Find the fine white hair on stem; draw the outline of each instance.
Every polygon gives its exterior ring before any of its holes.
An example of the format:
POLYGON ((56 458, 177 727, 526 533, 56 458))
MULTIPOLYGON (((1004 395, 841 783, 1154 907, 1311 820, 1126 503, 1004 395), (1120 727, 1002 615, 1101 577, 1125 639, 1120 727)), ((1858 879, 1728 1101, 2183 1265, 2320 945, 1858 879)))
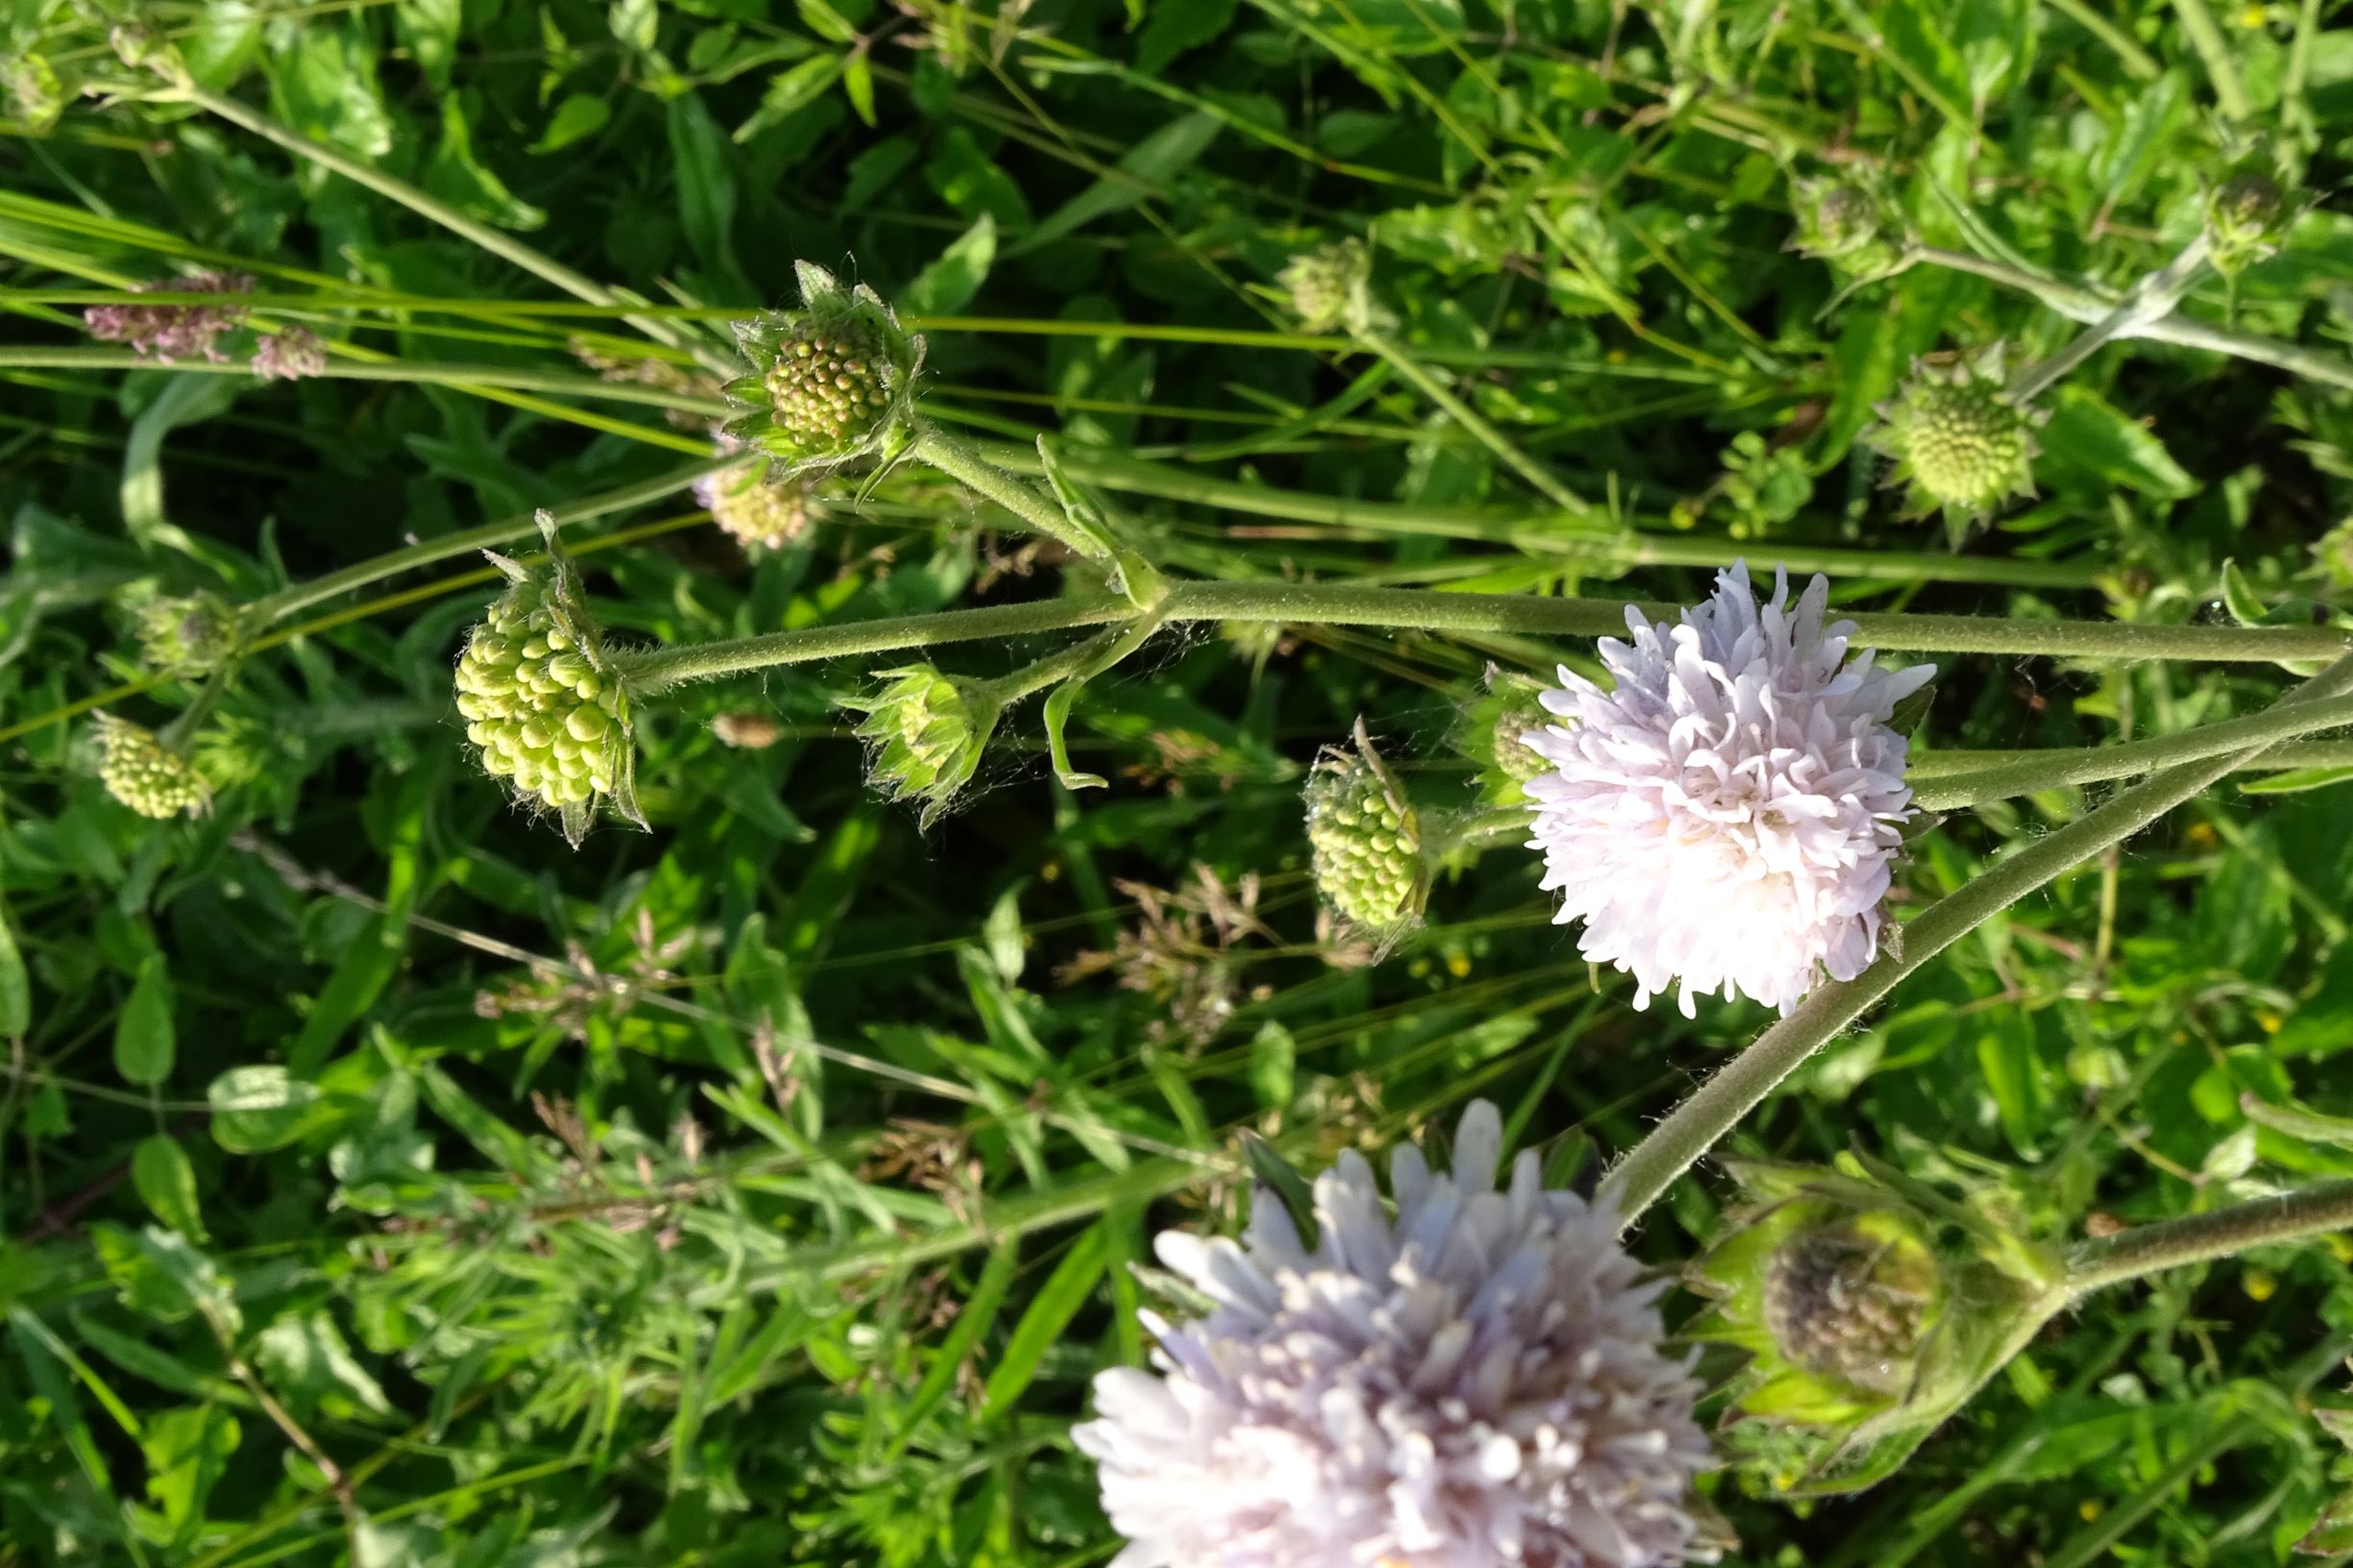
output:
POLYGON ((1749 997, 1787 1014, 1823 976, 1851 980, 1875 957, 1900 824, 1912 814, 1904 737, 1889 725, 1897 705, 1934 677, 1934 666, 1877 670, 1871 650, 1847 658, 1851 623, 1825 623, 1828 583, 1817 576, 1792 607, 1786 570, 1760 604, 1742 562, 1719 574, 1713 596, 1670 625, 1628 609, 1631 642, 1603 639, 1598 652, 1615 681, 1608 691, 1562 667, 1559 688, 1542 693, 1543 707, 1561 721, 1526 737, 1550 767, 1526 786, 1535 813, 1531 845, 1546 855, 1545 889, 1561 894, 1558 922, 1582 922, 1581 955, 1633 975, 1638 1008, 1674 985, 1688 1017, 1696 992, 1749 997))
POLYGON ((1073 1430, 1076 1446, 1099 1462, 1105 1508, 1130 1543, 1114 1568, 1488 1568, 1512 1562, 1555 1568, 1662 1568, 1707 1555, 1688 1493, 1711 1454, 1691 1411, 1701 1387, 1685 1361, 1664 1354, 1657 1298, 1666 1286, 1620 1248, 1613 1211, 1543 1187, 1537 1155, 1523 1151, 1497 1188, 1504 1130, 1495 1106, 1481 1100, 1460 1118, 1451 1174, 1434 1173, 1416 1147, 1391 1157, 1392 1217, 1364 1159, 1350 1150, 1315 1183, 1311 1247, 1271 1192, 1260 1190, 1242 1241, 1163 1233, 1157 1253, 1213 1304, 1203 1318, 1177 1325, 1147 1313, 1157 1372, 1116 1367, 1095 1381, 1097 1418, 1073 1430))

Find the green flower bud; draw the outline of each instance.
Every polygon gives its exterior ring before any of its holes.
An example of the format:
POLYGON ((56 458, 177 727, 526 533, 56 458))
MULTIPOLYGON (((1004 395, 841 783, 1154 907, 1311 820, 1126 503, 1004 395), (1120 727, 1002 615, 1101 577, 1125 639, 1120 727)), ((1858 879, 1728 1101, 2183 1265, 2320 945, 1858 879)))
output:
POLYGON ((0 105, 5 107, 8 117, 25 128, 33 136, 47 135, 61 116, 69 94, 48 59, 32 52, 0 52, 0 105))
POLYGON ((201 815, 209 807, 209 793, 203 779, 186 759, 166 748, 153 732, 143 727, 101 713, 96 718, 102 753, 99 774, 105 790, 114 799, 142 816, 161 820, 183 815, 201 815))
POLYGON ((886 684, 863 697, 838 698, 843 705, 867 714, 855 732, 871 746, 870 781, 890 799, 922 801, 919 822, 927 830, 973 775, 1003 707, 986 683, 946 675, 928 663, 881 672, 875 677, 886 684))
POLYGON ((1957 525, 1981 518, 2009 497, 2033 495, 2032 461, 2037 450, 2031 431, 2042 416, 2015 402, 2005 391, 2002 347, 1996 345, 1981 354, 1940 366, 1921 361, 1896 396, 1875 410, 1886 423, 1872 437, 1873 446, 1897 460, 1890 481, 1907 486, 1906 515, 1919 516, 1942 508, 1949 522, 1957 525))
POLYGON ((2204 217, 2214 268, 2226 277, 2234 276, 2248 265, 2272 254, 2294 212, 2267 160, 2250 159, 2207 192, 2204 217))
POLYGON ((1793 205, 1799 227, 1790 246, 1802 254, 1832 262, 1839 270, 1861 279, 1877 278, 1895 269, 1902 252, 1902 232, 1885 201, 1866 185, 1843 179, 1828 178, 1795 181, 1793 205))
POLYGON ((488 557, 509 578, 510 587, 474 629, 457 665, 455 703, 487 772, 510 781, 522 797, 557 812, 564 835, 576 847, 602 802, 630 822, 645 825, 634 796, 634 738, 627 692, 588 616, 576 573, 561 550, 553 518, 543 510, 538 516, 549 557, 535 572, 492 552, 488 557))
POLYGON ((236 637, 236 614, 216 594, 201 591, 187 596, 152 595, 135 601, 132 613, 142 664, 160 674, 180 675, 207 674, 221 667, 233 653, 236 637))
POLYGON ((1750 1200, 1729 1214, 1726 1233, 1687 1272, 1686 1284, 1714 1303, 1686 1328, 1690 1337, 1731 1344, 1751 1353, 1750 1364, 1733 1380, 1730 1422, 1775 1429, 1730 1442, 1749 1474, 1775 1491, 1855 1491, 1883 1478, 2011 1358, 2043 1322, 2068 1303, 2063 1271, 2052 1255, 1988 1217, 1882 1165, 1850 1155, 1836 1171, 1751 1162, 1730 1163, 1750 1200))
POLYGON ((862 462, 889 463, 913 440, 914 394, 924 354, 922 337, 905 331, 889 306, 866 285, 846 289, 827 272, 805 261, 797 266, 805 303, 800 312, 770 313, 733 326, 752 372, 727 384, 726 396, 743 412, 724 427, 724 432, 781 460, 781 478, 862 462))
POLYGON ((1525 785, 1554 766, 1528 744, 1529 737, 1565 721, 1544 709, 1539 698, 1543 684, 1529 676, 1489 666, 1486 677, 1487 690, 1470 706, 1457 734, 1457 747, 1482 766, 1482 791, 1494 805, 1514 805, 1526 800, 1525 785))
POLYGON ((813 516, 806 488, 797 480, 767 481, 768 459, 756 457, 696 481, 696 497, 709 509, 720 527, 748 550, 778 549, 805 537, 813 516))
POLYGON ((1429 874, 1420 823, 1409 800, 1373 749, 1360 721, 1355 750, 1329 747, 1311 772, 1305 793, 1307 825, 1315 886, 1327 904, 1352 926, 1385 943, 1406 933, 1418 919, 1427 896, 1429 874))
POLYGON ((1369 324, 1373 313, 1370 297, 1371 255, 1362 241, 1349 238, 1293 257, 1276 279, 1287 291, 1303 331, 1321 333, 1340 325, 1357 331, 1369 324))

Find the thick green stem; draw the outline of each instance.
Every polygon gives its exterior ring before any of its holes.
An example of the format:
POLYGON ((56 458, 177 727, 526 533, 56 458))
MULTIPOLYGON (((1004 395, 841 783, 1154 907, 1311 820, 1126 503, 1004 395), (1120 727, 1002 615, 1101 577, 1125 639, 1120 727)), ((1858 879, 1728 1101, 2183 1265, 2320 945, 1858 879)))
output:
MULTIPOLYGON (((249 630, 256 631, 325 600, 404 571, 518 540, 537 537, 536 513, 521 513, 466 530, 404 547, 275 593, 248 606, 249 630)), ((577 523, 664 498, 691 486, 699 478, 744 461, 740 453, 694 464, 633 485, 618 487, 551 510, 560 526, 577 523)))
MULTIPOLYGON (((480 248, 595 306, 618 307, 646 303, 625 298, 510 235, 468 216, 409 184, 351 157, 327 144, 311 140, 235 101, 184 80, 174 85, 170 95, 185 101, 374 191, 465 238, 480 248)), ((626 311, 621 318, 651 339, 674 347, 693 347, 669 321, 626 311)), ((723 356, 715 369, 726 366, 723 356)))
POLYGON ((2081 1243, 2070 1254, 2067 1286, 2075 1296, 2168 1269, 2233 1256, 2253 1248, 2353 1229, 2353 1180, 2340 1180, 2201 1213, 2129 1229, 2120 1234, 2081 1243))
POLYGON ((988 460, 966 442, 927 421, 920 422, 908 456, 937 469, 1022 520, 1029 527, 1057 541, 1085 558, 1108 559, 1106 544, 1077 527, 1060 503, 1031 489, 988 460))
MULTIPOLYGON (((2130 326, 2120 336, 2202 350, 2268 364, 2324 384, 2353 389, 2353 358, 2216 326, 2176 313, 2130 326)), ((2057 313, 2081 323, 2098 323, 2119 302, 2101 294, 1995 259, 1931 246, 1915 245, 1906 253, 1910 259, 1977 276, 2031 295, 2057 313)))
MULTIPOLYGON (((333 358, 310 375, 322 379, 524 389, 653 406, 715 418, 725 417, 729 406, 723 401, 625 381, 608 381, 587 374, 502 365, 388 360, 374 363, 333 358)), ((248 362, 184 359, 165 362, 128 349, 66 346, 0 346, 0 368, 24 367, 115 370, 158 369, 182 374, 255 376, 248 362)))
MULTIPOLYGON (((1798 1066, 1919 968, 1987 919, 2082 862, 2117 845, 2226 775, 2241 760, 2260 753, 2261 747, 2175 765, 2123 791, 2096 811, 2029 844, 1893 932, 1882 956, 1854 980, 1821 986, 1683 1101, 1611 1171, 1601 1188, 1629 1225, 1705 1155, 1798 1066)), ((2279 707, 2319 702, 2353 693, 2353 655, 2347 655, 2280 698, 2279 707)))
MULTIPOLYGON (((2298 735, 2353 723, 2353 699, 2338 699, 2273 708, 2246 717, 2205 724, 2184 733, 2156 739, 2084 749, 2055 749, 1916 783, 1913 802, 1924 811, 1962 810, 1987 800, 2003 799, 2043 790, 2137 775, 2172 763, 2207 758, 2298 735)), ((2274 753, 2267 752, 2262 765, 2275 766, 2274 753)))
POLYGON ((2141 280, 2129 293, 2084 331, 2044 361, 2026 368, 2012 380, 2007 390, 2012 399, 2022 405, 2052 385, 2109 342, 2170 315, 2193 282, 2204 272, 2212 247, 2202 233, 2166 266, 2141 280))
POLYGON ((1360 341, 1447 415, 1564 512, 1590 517, 1596 508, 1568 489, 1559 479, 1525 453, 1417 361, 1404 347, 1380 331, 1368 331, 1360 333, 1360 341))
MULTIPOLYGON (((1581 502, 1574 510, 1533 513, 1503 508, 1415 505, 1282 490, 1105 452, 1065 446, 1060 460, 1072 478, 1104 488, 1239 513, 1378 534, 1483 540, 1605 573, 1655 565, 1719 569, 1745 555, 1771 558, 1795 573, 1826 573, 1837 578, 1966 582, 2046 588, 2095 587, 2104 567, 1994 557, 1954 556, 1945 552, 1859 550, 1775 542, 1771 547, 1699 534, 1594 531, 1594 509, 1581 502)), ((989 461, 1017 474, 1040 472, 1037 453, 1010 445, 987 444, 978 449, 989 461)))

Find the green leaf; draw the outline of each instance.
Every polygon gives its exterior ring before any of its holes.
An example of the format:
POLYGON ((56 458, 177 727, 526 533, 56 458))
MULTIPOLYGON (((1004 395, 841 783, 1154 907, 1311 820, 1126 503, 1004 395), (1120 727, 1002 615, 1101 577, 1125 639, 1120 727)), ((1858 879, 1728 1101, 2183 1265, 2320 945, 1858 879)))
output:
POLYGON ((1282 1203, 1297 1230, 1304 1246, 1313 1248, 1319 1232, 1312 1188, 1304 1175, 1280 1154, 1273 1145, 1253 1131, 1243 1130, 1238 1136, 1239 1144, 1254 1180, 1282 1203))
POLYGON ((846 93, 861 121, 871 129, 877 125, 872 71, 869 52, 863 48, 852 51, 844 61, 843 83, 846 93))
POLYGON ((2238 785, 2240 793, 2253 795, 2293 794, 2319 789, 2353 780, 2353 766, 2321 766, 2288 771, 2242 781, 2238 785))
POLYGON ((190 1528, 202 1520, 204 1504, 226 1470, 241 1440, 241 1427, 233 1415, 217 1405, 165 1410, 148 1422, 141 1447, 147 1469, 147 1496, 159 1506, 176 1540, 184 1539, 190 1528))
POLYGON ((516 197, 501 179, 478 159, 474 152, 466 107, 470 94, 453 94, 441 99, 441 131, 421 176, 425 188, 478 219, 515 231, 533 231, 545 225, 546 211, 516 197))
POLYGON ((1295 1092, 1296 1044, 1290 1031, 1278 1021, 1270 1019, 1262 1024, 1250 1042, 1248 1077, 1261 1108, 1278 1112, 1289 1108, 1295 1092))
POLYGON ((1198 160, 1223 131, 1223 123, 1206 112, 1196 111, 1176 118, 1148 135, 1116 162, 1120 178, 1102 177, 1044 218, 1013 247, 1011 254, 1021 254, 1061 238, 1096 220, 1133 208, 1198 160))
POLYGON ((165 962, 160 954, 150 954, 142 963, 129 995, 117 1018, 114 1036, 114 1060, 117 1072, 128 1084, 150 1088, 164 1081, 172 1070, 176 1054, 173 990, 165 962))
POLYGON ((531 145, 530 152, 543 155, 551 153, 601 131, 611 118, 610 109, 601 97, 576 93, 569 95, 559 103, 538 140, 531 145))
POLYGON ((1099 1222, 1082 1234, 1035 1296, 1015 1328, 985 1384, 980 1418, 984 1423, 1006 1415, 1035 1379, 1041 1361, 1092 1294, 1105 1270, 1111 1248, 1105 1222, 1099 1222))
POLYGON ((2166 499, 2181 500, 2197 493, 2198 483, 2175 461, 2158 437, 2141 423, 2131 419, 2082 385, 2067 383, 2056 389, 2051 416, 2039 434, 2043 454, 2035 465, 2037 475, 2062 486, 2071 481, 2095 488, 2122 486, 2166 499))
POLYGON ((1018 1262, 1018 1242, 1007 1238, 993 1250, 977 1284, 934 1354, 923 1380, 898 1416, 898 1431, 886 1455, 894 1462, 903 1456, 916 1437, 922 1422, 948 1393, 970 1352, 994 1322, 1018 1262))
POLYGON ((899 306, 910 314, 949 315, 962 311, 973 299, 989 273, 997 250, 996 224, 992 215, 984 211, 971 227, 911 281, 898 296, 899 306))
POLYGON ((210 1128, 216 1143, 232 1153, 252 1154, 282 1147, 299 1138, 322 1095, 317 1085, 292 1077, 282 1065, 256 1065, 230 1069, 214 1080, 207 1093, 211 1112, 210 1128))
POLYGON ((123 1306, 135 1314, 162 1323, 180 1322, 200 1310, 221 1334, 234 1337, 242 1318, 231 1284, 211 1259, 176 1233, 150 1227, 136 1234, 101 1221, 90 1227, 90 1240, 123 1306))
POLYGON ((165 1225, 200 1242, 206 1238, 192 1164, 179 1139, 160 1132, 142 1139, 134 1154, 132 1170, 134 1186, 152 1213, 165 1225))
POLYGON ((802 60, 771 79, 758 108, 732 133, 731 140, 740 146, 821 99, 844 69, 843 57, 829 54, 802 60))
POLYGON ((674 99, 667 105, 667 126, 682 226, 691 249, 703 265, 723 274, 736 271, 732 236, 737 208, 737 187, 727 140, 698 94, 688 93, 674 99))
POLYGON ((30 1025, 30 990, 28 973, 4 904, 0 906, 0 1037, 14 1039, 24 1035, 30 1025))
POLYGON ((274 1321, 254 1339, 253 1360, 269 1377, 270 1384, 301 1415, 319 1410, 346 1419, 358 1412, 387 1416, 393 1409, 376 1379, 357 1362, 335 1322, 322 1308, 274 1321))
POLYGON ((162 443, 174 429, 209 420, 225 412, 251 383, 241 377, 197 375, 173 377, 134 420, 125 445, 119 498, 125 525, 132 537, 147 550, 165 547, 186 554, 196 553, 196 547, 185 533, 165 519, 161 460, 162 443))

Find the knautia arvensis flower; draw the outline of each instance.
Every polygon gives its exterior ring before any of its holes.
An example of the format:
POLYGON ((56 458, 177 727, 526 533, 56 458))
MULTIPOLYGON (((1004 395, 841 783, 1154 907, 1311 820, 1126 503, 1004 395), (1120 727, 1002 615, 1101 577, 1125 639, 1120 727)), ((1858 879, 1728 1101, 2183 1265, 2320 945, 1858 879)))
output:
POLYGON ((1828 584, 1818 576, 1794 606, 1784 570, 1770 600, 1760 604, 1742 562, 1718 575, 1712 598, 1669 625, 1628 608, 1631 642, 1602 639, 1597 651, 1615 681, 1608 691, 1562 667, 1542 703, 1563 722, 1529 738, 1551 767, 1525 786, 1535 813, 1532 845, 1547 857, 1543 888, 1560 893, 1559 922, 1581 922, 1581 953, 1635 977, 1637 1008, 1673 987, 1687 1017, 1698 993, 1745 996, 1786 1013, 1824 976, 1851 980, 1875 957, 1900 824, 1911 815, 1904 737, 1889 724, 1899 703, 1932 679, 1933 666, 1879 671, 1870 651, 1849 661, 1850 623, 1825 623, 1828 584))
POLYGON ((1852 1491, 1884 1477, 1975 1390, 2063 1299, 2057 1260, 1966 1205, 1926 1192, 1917 1182, 1849 1157, 1838 1170, 1748 1161, 1728 1162, 1743 1190, 1717 1242, 1687 1270, 1686 1283, 1712 1304, 1682 1330, 1690 1338, 1737 1346, 1750 1356, 1730 1384, 1726 1421, 1745 1470, 1770 1491, 1852 1491))
POLYGON ((948 675, 927 663, 878 673, 879 687, 862 695, 837 698, 842 705, 867 714, 854 732, 870 745, 870 783, 889 799, 921 801, 919 824, 926 829, 944 813, 973 775, 1004 707, 1003 701, 986 682, 948 675))
POLYGON ((2006 390, 2004 346, 1998 345, 1942 363, 1921 360, 1894 397, 1875 408, 1884 423, 1872 434, 1872 444, 1895 461, 1888 482, 1906 487, 1906 515, 1923 516, 1941 510, 1950 524, 1961 526, 1983 517, 2011 497, 2034 495, 2032 461, 2038 450, 2031 431, 2044 416, 2015 400, 2006 390))
POLYGON ((1322 898, 1351 928, 1384 945, 1408 932, 1420 917, 1428 894, 1430 875, 1420 819, 1406 792, 1379 756, 1360 721, 1354 747, 1328 747, 1311 770, 1305 792, 1306 826, 1315 885, 1322 898))
POLYGON ((1277 277, 1304 331, 1323 332, 1343 325, 1355 331, 1370 323, 1372 312, 1370 298, 1371 254, 1362 240, 1347 238, 1294 256, 1277 277))
POLYGON ((1488 666, 1484 691, 1469 704, 1456 731, 1456 747, 1480 767, 1482 790, 1486 799, 1497 806, 1515 805, 1525 801, 1525 785, 1549 768, 1546 758, 1530 742, 1554 720, 1541 703, 1542 683, 1528 675, 1488 666))
POLYGON ((741 412, 724 426, 724 433, 771 454, 778 463, 777 478, 861 463, 889 464, 914 438, 914 398, 923 356, 923 339, 903 330, 890 307, 868 286, 846 287, 822 268, 801 261, 796 265, 804 301, 798 312, 772 312, 734 324, 734 333, 750 366, 749 374, 726 384, 726 397, 741 412))
POLYGON ((160 820, 184 815, 201 815, 210 807, 209 788, 191 763, 184 756, 166 747, 156 734, 142 726, 103 713, 95 716, 101 751, 99 778, 109 796, 140 816, 160 820))
POLYGON ((164 362, 194 355, 217 362, 225 357, 215 346, 216 337, 243 323, 248 311, 234 297, 252 290, 255 281, 251 275, 213 271, 177 279, 131 285, 134 292, 223 295, 222 304, 125 304, 88 306, 85 311, 85 328, 94 339, 127 343, 139 353, 164 362))
MULTIPOLYGON (((807 490, 800 481, 790 478, 771 481, 767 455, 755 453, 733 466, 706 475, 695 482, 694 494, 724 532, 749 551, 780 549, 806 536, 812 523, 812 509, 807 490)), ((717 451, 722 454, 742 449, 742 443, 722 434, 717 451)))
POLYGON ((1536 1153, 1523 1150, 1497 1189, 1504 1131, 1495 1106, 1478 1101, 1460 1118, 1450 1173, 1436 1174, 1412 1145, 1392 1154, 1389 1205, 1363 1158, 1349 1150, 1313 1184, 1314 1237, 1304 1240, 1280 1200, 1260 1188, 1241 1242, 1164 1232, 1157 1255, 1208 1299, 1207 1314, 1179 1323, 1147 1312, 1155 1371, 1117 1367, 1095 1379, 1096 1419, 1073 1429, 1074 1444, 1099 1463, 1104 1508, 1129 1543, 1114 1568, 1662 1568, 1705 1555, 1690 1484, 1712 1458, 1691 1410, 1701 1388, 1684 1361, 1662 1349, 1661 1282, 1619 1246, 1617 1215, 1568 1191, 1545 1189, 1536 1153))
POLYGON ((509 578, 509 587, 471 633, 456 671, 456 706, 486 771, 508 781, 522 799, 556 812, 565 836, 576 847, 602 803, 629 821, 645 825, 633 793, 635 750, 629 698, 586 607, 576 572, 561 550, 554 519, 544 510, 537 517, 548 553, 544 562, 529 568, 487 551, 488 558, 509 578))

